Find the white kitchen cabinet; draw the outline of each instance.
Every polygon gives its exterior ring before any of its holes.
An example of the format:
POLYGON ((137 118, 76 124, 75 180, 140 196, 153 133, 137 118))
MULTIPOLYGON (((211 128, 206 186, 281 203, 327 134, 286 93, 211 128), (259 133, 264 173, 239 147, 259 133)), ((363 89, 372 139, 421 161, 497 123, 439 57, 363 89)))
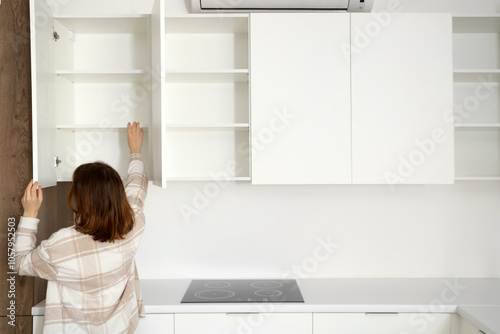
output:
POLYGON ((312 313, 249 313, 245 314, 239 313, 216 313, 210 314, 175 314, 175 334, 214 334, 229 333, 233 334, 240 333, 271 334, 312 334, 312 313))
POLYGON ((408 334, 450 334, 451 314, 398 313, 315 313, 313 316, 314 334, 331 334, 335 333, 342 334, 399 334, 403 333, 408 334))
MULTIPOLYGON (((136 329, 135 333, 140 334, 174 334, 174 314, 147 314, 145 318, 140 318, 137 329, 136 329)), ((44 316, 33 316, 33 327, 32 334, 43 334, 43 328, 44 316)))
POLYGON ((174 314, 147 314, 145 318, 140 318, 139 321, 138 326, 135 332, 137 334, 174 334, 174 314))
POLYGON ((499 59, 500 49, 498 42, 500 31, 500 15, 487 16, 480 15, 476 16, 457 16, 453 18, 454 91, 455 119, 456 180, 500 180, 500 63, 499 59))
POLYGON ((165 99, 163 132, 165 137, 162 152, 164 164, 163 171, 165 181, 186 180, 211 180, 215 179, 234 180, 250 180, 249 139, 248 29, 248 14, 209 15, 202 14, 177 17, 166 16, 164 33, 165 37, 165 79, 165 99))
MULTIPOLYGON (((70 181, 74 169, 82 163, 100 160, 109 163, 125 178, 128 154, 125 129, 127 121, 140 121, 146 129, 143 156, 151 181, 165 188, 168 181, 225 179, 256 184, 453 183, 453 125, 442 116, 451 108, 451 40, 449 16, 445 14, 398 14, 387 24, 371 14, 313 13, 193 14, 177 17, 167 16, 164 0, 154 0, 151 15, 112 15, 94 10, 94 15, 78 16, 53 15, 45 0, 31 0, 32 16, 37 18, 32 37, 32 66, 34 177, 44 186, 54 185, 58 181, 70 181)), ((486 141, 492 157, 498 130, 472 135, 479 146, 486 141)), ((468 146, 460 150, 457 159, 476 152, 468 146)), ((469 132, 457 136, 458 141, 469 141, 469 132)), ((495 175, 495 164, 481 174, 495 175)))
POLYGON ((382 15, 358 14, 352 13, 351 18, 351 33, 352 129, 352 176, 354 184, 445 184, 454 182, 454 139, 452 110, 453 106, 452 27, 450 14, 414 14, 382 15))
POLYGON ((36 17, 34 28, 35 33, 31 36, 32 49, 33 125, 34 177, 44 186, 55 185, 56 181, 70 181, 75 168, 83 163, 99 160, 108 163, 118 171, 123 178, 127 174, 128 152, 126 125, 128 121, 139 121, 146 129, 146 137, 143 143, 143 159, 148 169, 149 161, 149 145, 147 128, 150 122, 151 95, 149 70, 151 66, 150 39, 150 15, 109 15, 101 13, 96 9, 95 15, 75 16, 54 15, 45 0, 31 0, 32 17, 36 17))
POLYGON ((454 183, 453 116, 448 114, 452 109, 452 74, 451 17, 447 14, 402 14, 390 16, 365 14, 304 13, 292 14, 255 14, 251 13, 251 90, 252 184, 328 184, 343 183, 366 184, 417 184, 454 183))
POLYGON ((349 46, 350 30, 350 15, 346 13, 261 13, 252 13, 250 26, 251 64, 251 134, 252 184, 342 184, 351 183, 350 58, 345 56, 340 46, 349 46))

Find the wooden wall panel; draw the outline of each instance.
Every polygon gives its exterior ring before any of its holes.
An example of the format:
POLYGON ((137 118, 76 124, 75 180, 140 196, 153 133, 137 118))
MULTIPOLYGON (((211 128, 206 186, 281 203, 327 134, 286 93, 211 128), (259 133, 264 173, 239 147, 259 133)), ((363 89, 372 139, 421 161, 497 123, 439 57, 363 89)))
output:
MULTIPOLYGON (((67 208, 67 199, 72 183, 70 182, 57 183, 57 187, 48 188, 51 192, 50 196, 44 196, 44 201, 47 200, 47 202, 41 209, 39 213, 40 222, 37 237, 37 246, 43 240, 48 239, 52 233, 63 227, 71 225, 73 220, 73 213, 67 208)), ((35 305, 45 299, 47 281, 39 278, 35 278, 34 283, 34 287, 33 304, 35 305)))
MULTIPOLYGON (((8 228, 8 219, 12 218, 18 223, 23 210, 20 201, 25 188, 32 176, 31 88, 30 65, 30 51, 29 0, 11 0, 0 3, 0 169, 0 245, 7 245, 8 228)), ((0 333, 31 333, 31 307, 45 298, 46 281, 24 276, 15 276, 15 285, 16 320, 19 325, 14 331, 8 326, 7 309, 11 299, 8 295, 9 287, 7 283, 7 248, 2 246, 0 250, 0 327, 0 333)), ((44 202, 39 214, 40 222, 37 237, 38 244, 60 228, 68 225, 72 216, 67 207, 66 200, 71 183, 64 183, 54 187, 44 189, 44 202)))
MULTIPOLYGON (((3 2, 0 6, 0 148, 1 155, 0 164, 0 237, 2 246, 7 244, 7 228, 8 218, 14 218, 17 223, 22 212, 22 206, 20 200, 24 189, 32 177, 31 122, 30 48, 29 31, 29 2, 25 0, 12 0, 3 2)), ((16 277, 16 315, 29 315, 32 302, 33 288, 33 279, 26 277, 16 277)), ((0 315, 6 315, 6 308, 10 300, 7 294, 8 289, 6 277, 8 271, 7 264, 7 248, 3 246, 0 250, 0 271, 1 275, 0 292, 0 315)))
POLYGON ((16 319, 15 327, 8 324, 9 319, 6 317, 0 317, 0 333, 5 334, 27 334, 32 333, 32 316, 17 316, 16 319))

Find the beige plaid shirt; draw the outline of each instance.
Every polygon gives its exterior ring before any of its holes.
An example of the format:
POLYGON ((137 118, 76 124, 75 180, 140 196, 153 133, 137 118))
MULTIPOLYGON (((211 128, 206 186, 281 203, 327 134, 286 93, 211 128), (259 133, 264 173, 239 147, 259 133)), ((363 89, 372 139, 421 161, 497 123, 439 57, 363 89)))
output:
POLYGON ((135 214, 135 225, 124 240, 117 240, 111 243, 94 241, 90 235, 83 234, 75 230, 74 226, 63 228, 54 233, 49 239, 43 241, 35 249, 37 226, 40 220, 22 216, 16 234, 16 267, 20 275, 37 276, 48 280, 44 324, 44 333, 133 333, 137 326, 139 316, 145 316, 144 308, 134 256, 138 248, 145 224, 143 208, 147 192, 148 181, 140 154, 131 154, 129 160, 128 178, 125 187, 127 198, 135 214))

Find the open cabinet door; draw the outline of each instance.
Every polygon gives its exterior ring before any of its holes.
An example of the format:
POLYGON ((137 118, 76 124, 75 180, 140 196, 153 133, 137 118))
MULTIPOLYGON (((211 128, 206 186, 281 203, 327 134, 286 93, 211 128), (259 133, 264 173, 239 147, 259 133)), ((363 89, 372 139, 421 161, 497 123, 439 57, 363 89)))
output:
POLYGON ((57 181, 56 172, 56 168, 55 139, 56 135, 54 101, 55 68, 54 63, 54 48, 53 17, 51 9, 44 0, 30 0, 31 46, 31 70, 32 92, 32 120, 33 164, 33 179, 38 181, 43 187, 55 186, 57 181))
POLYGON ((151 63, 150 80, 151 84, 152 108, 151 121, 149 135, 151 167, 151 179, 156 186, 166 188, 166 174, 164 170, 164 157, 163 150, 165 147, 165 130, 166 130, 164 114, 165 79, 164 75, 165 71, 164 50, 165 40, 164 42, 165 26, 165 7, 164 0, 155 0, 153 5, 151 17, 151 63))

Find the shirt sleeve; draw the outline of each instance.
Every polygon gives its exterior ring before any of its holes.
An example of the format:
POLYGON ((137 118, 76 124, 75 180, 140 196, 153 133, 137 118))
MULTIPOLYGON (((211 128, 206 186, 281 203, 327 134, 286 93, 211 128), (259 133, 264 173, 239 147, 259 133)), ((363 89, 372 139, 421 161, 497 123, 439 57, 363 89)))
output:
POLYGON ((36 236, 39 219, 28 217, 21 217, 16 233, 15 256, 15 264, 16 270, 19 275, 37 276, 49 280, 55 280, 57 276, 57 268, 53 265, 47 250, 48 245, 53 241, 51 238, 42 242, 39 246, 35 248, 36 242, 36 236))
POLYGON ((148 185, 148 178, 145 171, 144 164, 142 160, 141 154, 135 153, 130 155, 129 160, 128 177, 126 181, 125 188, 127 199, 130 205, 136 216, 141 213, 142 213, 147 193, 148 185))

